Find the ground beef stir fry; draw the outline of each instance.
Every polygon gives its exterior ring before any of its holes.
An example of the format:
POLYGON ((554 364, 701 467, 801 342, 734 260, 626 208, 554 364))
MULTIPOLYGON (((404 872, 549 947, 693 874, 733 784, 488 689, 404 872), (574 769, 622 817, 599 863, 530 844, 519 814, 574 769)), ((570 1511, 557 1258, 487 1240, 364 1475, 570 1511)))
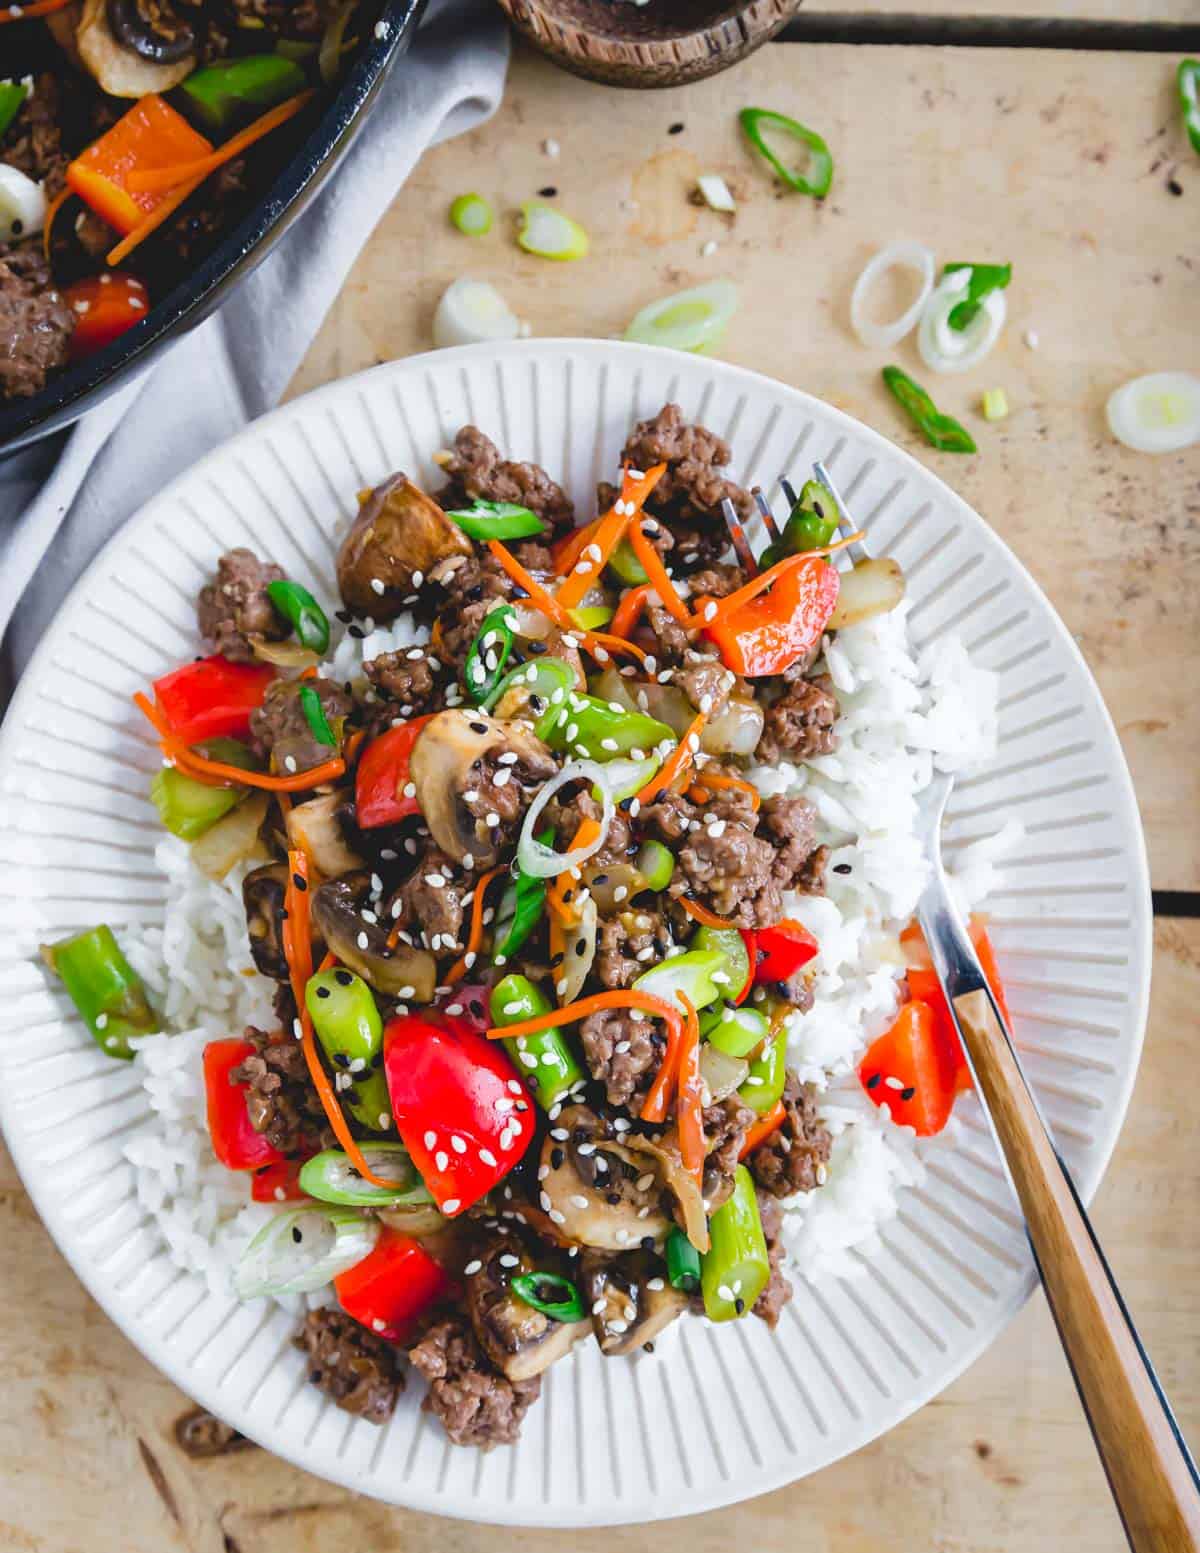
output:
POLYGON ((298 1338, 313 1382, 346 1410, 378 1424, 390 1415, 409 1365, 428 1383, 424 1402, 454 1442, 486 1449, 515 1440, 547 1367, 585 1339, 613 1358, 647 1344, 698 1300, 715 1323, 755 1314, 774 1326, 792 1291, 783 1267, 786 1208, 825 1183, 831 1147, 816 1095, 787 1064, 788 1037, 815 999, 818 942, 804 929, 805 897, 823 892, 830 848, 802 780, 762 782, 761 765, 793 765, 835 748, 837 699, 816 665, 829 612, 794 640, 769 625, 767 665, 738 646, 776 596, 762 590, 749 618, 737 594, 749 576, 728 557, 720 501, 745 514, 751 498, 728 478, 729 448, 670 404, 632 433, 607 550, 577 534, 572 503, 544 469, 508 460, 476 427, 464 426, 440 461, 449 483, 436 502, 398 472, 364 493, 338 557, 339 600, 318 601, 268 557, 231 550, 198 596, 198 625, 211 654, 157 683, 153 718, 173 758, 154 795, 166 824, 187 840, 232 836, 255 968, 276 983, 277 1030, 253 1029, 205 1051, 209 1114, 218 1158, 253 1173, 255 1198, 280 1208, 237 1272, 240 1293, 272 1293, 272 1255, 294 1275, 325 1206, 350 1215, 363 1237, 334 1283, 338 1303, 309 1313, 298 1338), (607 562, 637 522, 637 483, 656 479, 642 533, 674 558, 681 590, 645 602, 607 562), (725 1270, 711 1225, 752 1225, 737 1271, 725 1270), (185 715, 219 736, 220 750, 181 731, 185 715), (579 605, 603 608, 607 635, 594 636, 579 605))

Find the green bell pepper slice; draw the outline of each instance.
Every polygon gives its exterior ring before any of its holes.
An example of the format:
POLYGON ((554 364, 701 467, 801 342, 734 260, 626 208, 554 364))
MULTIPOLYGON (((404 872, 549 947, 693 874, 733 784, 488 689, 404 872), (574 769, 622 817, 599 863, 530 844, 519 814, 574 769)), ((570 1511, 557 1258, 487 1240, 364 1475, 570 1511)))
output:
POLYGON ((710 1250, 702 1256, 701 1283, 706 1315, 714 1322, 723 1322, 739 1318, 749 1312, 770 1279, 770 1263, 752 1178, 745 1165, 737 1165, 733 1194, 710 1218, 710 1250))
POLYGON ((788 555, 805 553, 823 548, 831 542, 837 532, 842 515, 833 494, 819 481, 810 479, 805 484, 784 526, 779 543, 769 546, 760 559, 759 566, 765 569, 788 555))
POLYGON ((786 1079, 786 1040, 781 1031, 764 1044, 758 1056, 750 1062, 750 1070, 745 1081, 738 1091, 739 1099, 760 1115, 768 1113, 782 1097, 786 1079))
MULTIPOLYGON (((561 1102, 570 1091, 586 1082, 587 1077, 559 1028, 552 1028, 530 1034, 506 1039, 502 1042, 534 1088, 537 1100, 548 1111, 561 1102)), ((490 996, 490 1013, 494 1025, 500 1027, 533 1018, 550 1011, 551 1005, 541 989, 523 975, 513 974, 503 978, 493 989, 490 996)))
POLYGON ((189 118, 212 139, 223 140, 267 111, 304 90, 307 84, 305 75, 299 64, 277 53, 250 56, 204 67, 192 73, 179 87, 179 103, 189 118))
POLYGON ((382 1020, 371 989, 363 979, 341 966, 314 974, 305 986, 305 1003, 317 1037, 333 1069, 335 1089, 357 1121, 368 1130, 385 1133, 392 1126, 391 1105, 383 1069, 382 1020))
MULTIPOLYGON (((493 964, 502 965, 523 946, 544 915, 548 880, 531 876, 518 866, 515 879, 501 901, 494 938, 493 964)), ((541 845, 548 847, 553 845, 555 838, 555 828, 549 827, 536 838, 541 845)))
POLYGON ((738 116, 743 131, 752 146, 770 165, 779 179, 788 189, 820 199, 828 193, 833 180, 834 162, 826 142, 819 134, 787 116, 770 110, 747 107, 738 116), (794 138, 807 148, 809 156, 807 174, 801 174, 788 167, 765 140, 764 129, 770 129, 794 138))
POLYGON ((538 726, 539 736, 556 752, 565 752, 602 762, 637 750, 646 755, 662 742, 677 743, 677 736, 670 726, 640 712, 616 711, 608 703, 590 695, 577 693, 566 696, 565 710, 543 734, 538 726))
POLYGON ((614 549, 608 558, 607 567, 624 583, 630 586, 637 586, 648 582, 648 577, 628 538, 623 538, 614 549))
POLYGON ((707 926, 700 926, 689 941, 689 949, 718 952, 725 962, 715 978, 723 996, 733 1000, 743 991, 750 973, 750 963, 745 941, 736 929, 718 929, 707 926))
POLYGON ((977 452, 977 446, 967 430, 955 419, 938 411, 929 394, 901 369, 895 366, 888 366, 882 369, 882 377, 886 387, 931 445, 941 451, 964 454, 977 452))
POLYGON ((48 968, 60 979, 97 1044, 108 1055, 127 1061, 134 1057, 130 1039, 156 1033, 163 1028, 158 1015, 150 1005, 141 980, 122 954, 110 927, 103 924, 54 943, 41 945, 41 955, 48 968))
MULTIPOLYGON (((173 767, 162 767, 151 780, 150 796, 165 828, 185 841, 195 841, 246 797, 249 789, 230 787, 218 787, 198 781, 173 767)), ((197 752, 209 759, 248 770, 258 770, 259 764, 252 752, 243 744, 228 738, 215 738, 195 747, 197 752)))
POLYGON ((268 584, 267 594, 278 613, 291 624, 299 641, 303 646, 320 655, 328 650, 331 632, 328 618, 311 593, 299 583, 286 579, 278 579, 268 584))
POLYGON ((722 1005, 720 1009, 708 1012, 700 1021, 701 1033, 714 1047, 735 1058, 745 1058, 762 1045, 769 1035, 769 1023, 765 1016, 756 1009, 722 1005))
POLYGON ((487 707, 497 698, 506 679, 505 668, 512 651, 514 640, 515 614, 510 605, 502 604, 486 615, 468 651, 463 670, 463 680, 468 695, 476 704, 487 707))

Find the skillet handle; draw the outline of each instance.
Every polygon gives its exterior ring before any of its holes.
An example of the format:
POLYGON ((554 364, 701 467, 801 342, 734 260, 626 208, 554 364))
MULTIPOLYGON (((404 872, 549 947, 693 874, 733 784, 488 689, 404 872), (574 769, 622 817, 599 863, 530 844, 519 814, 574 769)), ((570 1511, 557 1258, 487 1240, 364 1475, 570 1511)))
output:
POLYGON ((1200 1483, 1195 1465, 1135 1329, 1065 1167, 1045 1127, 1014 1050, 986 992, 978 989, 954 999, 954 1012, 1023 1213, 1046 1293, 1130 1544, 1136 1553, 1191 1553, 1200 1548, 1200 1483))

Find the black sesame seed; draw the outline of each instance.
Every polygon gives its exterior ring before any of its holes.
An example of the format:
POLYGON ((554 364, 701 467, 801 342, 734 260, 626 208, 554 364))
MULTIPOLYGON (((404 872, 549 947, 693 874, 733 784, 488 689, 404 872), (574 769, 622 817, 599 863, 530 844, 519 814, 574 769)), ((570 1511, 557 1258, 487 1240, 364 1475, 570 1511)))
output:
POLYGON ((561 951, 551 956, 549 963, 551 968, 554 969, 561 965, 565 957, 561 951))
POLYGON ((650 1235, 646 1235, 640 1242, 643 1249, 647 1251, 654 1251, 656 1243, 654 1237, 650 1235))
POLYGON ((13 237, 17 237, 21 236, 24 230, 24 224, 21 219, 17 218, 12 220, 10 229, 13 237))
POLYGON ((532 641, 526 644, 527 651, 532 655, 540 655, 546 653, 549 649, 547 643, 538 641, 532 641))
POLYGON ((372 1067, 377 1069, 383 1066, 384 1058, 384 1053, 381 1047, 370 1059, 372 1067))
POLYGON ((488 733, 488 728, 486 724, 480 723, 473 723, 469 725, 472 732, 482 735, 488 733))
POLYGON ((643 1345, 643 1351, 649 1354, 653 1354, 655 1350, 655 1345, 653 1341, 649 1341, 643 1345))
POLYGON ((343 609, 335 611, 335 618, 340 622, 347 625, 351 623, 354 617, 350 611, 343 609))
POLYGON ((602 873, 594 876, 591 882, 593 887, 597 886, 601 886, 608 882, 608 877, 607 873, 602 873))
POLYGON ((323 986, 318 986, 316 990, 316 994, 318 998, 325 999, 329 998, 332 994, 330 988, 323 986))
POLYGON ((322 1378, 323 1374, 322 1370, 318 1369, 314 1369, 309 1372, 309 1379, 312 1384, 319 1384, 322 1378))
POLYGON ((552 198, 556 196, 558 192, 556 186, 545 186, 538 191, 540 197, 547 198, 552 198))
POLYGON ((468 602, 475 602, 482 598, 484 590, 482 584, 478 584, 467 591, 465 597, 468 602))
POLYGON ((352 973, 344 969, 340 968, 334 971, 335 980, 341 985, 347 987, 352 985, 354 979, 352 973))
POLYGON ((632 796, 621 800, 617 806, 623 811, 628 811, 633 803, 633 798, 632 796))
POLYGON ((611 1192, 606 1195, 606 1201, 611 1205, 615 1206, 620 1204, 622 1199, 619 1192, 611 1192))
POLYGON ((833 872, 842 875, 849 875, 852 871, 852 865, 845 863, 840 863, 833 866, 833 872))
POLYGON ((1170 193, 1174 196, 1179 197, 1183 195, 1184 191, 1183 187, 1176 178, 1173 177, 1168 180, 1167 187, 1170 193))
POLYGON ((302 892, 307 891, 307 882, 302 875, 298 873, 294 873, 292 877, 293 883, 297 889, 302 892))
POLYGON ((298 1226, 293 1226, 291 1230, 292 1239, 296 1244, 300 1244, 303 1239, 303 1235, 298 1226))
POLYGON ((668 134, 675 135, 683 132, 685 127, 684 122, 675 122, 669 128, 668 134))
POLYGON ((349 1055, 343 1052, 333 1053, 332 1061, 343 1068, 348 1068, 350 1061, 349 1055))
POLYGON ((735 1299, 735 1310, 738 1317, 744 1314, 746 1307, 744 1299, 740 1297, 735 1299))
POLYGON ((866 1082, 866 1087, 869 1091, 875 1089, 880 1083, 882 1075, 878 1073, 874 1073, 866 1082))
POLYGON ((361 640, 365 638, 366 632, 360 627, 351 623, 348 629, 348 634, 353 638, 357 640, 361 640))
POLYGON ((915 1094, 915 1087, 909 1086, 900 1091, 900 1097, 902 1101, 909 1101, 913 1099, 915 1094))
POLYGON ((575 943, 575 953, 579 956, 583 956, 587 951, 587 945, 582 938, 575 943))
POLYGON ((565 1156, 564 1149, 557 1147, 551 1151, 551 1162, 552 1168, 556 1170, 560 1168, 564 1162, 565 1156))

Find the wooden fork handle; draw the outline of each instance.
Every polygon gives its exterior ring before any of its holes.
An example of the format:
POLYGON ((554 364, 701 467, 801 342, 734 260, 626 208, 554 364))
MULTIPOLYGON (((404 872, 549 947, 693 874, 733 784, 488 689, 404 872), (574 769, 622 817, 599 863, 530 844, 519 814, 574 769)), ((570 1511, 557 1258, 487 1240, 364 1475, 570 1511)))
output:
POLYGON ((1138 1553, 1187 1553, 1200 1548, 1200 1493, 1195 1466, 1135 1330, 1067 1172, 1049 1136, 1009 1040, 985 991, 971 991, 953 1001, 956 1016, 1028 1227, 1028 1233, 1055 1320, 1131 1547, 1138 1553))

